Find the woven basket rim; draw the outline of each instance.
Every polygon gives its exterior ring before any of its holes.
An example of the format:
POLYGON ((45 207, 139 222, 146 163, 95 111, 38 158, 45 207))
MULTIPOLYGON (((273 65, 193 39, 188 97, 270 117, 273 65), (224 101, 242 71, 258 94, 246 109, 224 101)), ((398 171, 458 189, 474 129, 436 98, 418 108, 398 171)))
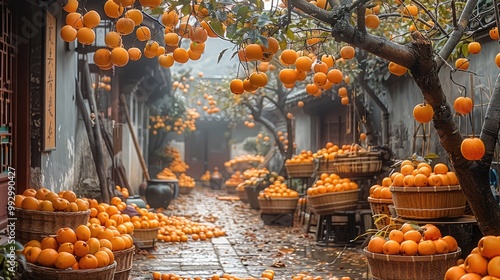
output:
POLYGON ((461 186, 459 185, 450 185, 448 186, 437 186, 417 187, 402 187, 390 186, 390 191, 393 192, 439 192, 452 191, 456 191, 461 190, 461 186))
POLYGON ((393 199, 388 199, 378 198, 369 197, 368 196, 367 201, 371 203, 390 204, 393 204, 393 199))
POLYGON ((454 252, 443 254, 430 255, 420 256, 411 256, 393 255, 389 255, 369 252, 366 246, 363 249, 364 255, 368 258, 380 260, 400 262, 412 262, 429 261, 433 261, 446 260, 452 258, 458 258, 461 254, 461 249, 460 247, 454 252))
POLYGON ((113 269, 117 266, 117 262, 115 261, 110 265, 104 267, 92 269, 80 269, 76 270, 68 269, 62 269, 52 268, 40 266, 24 261, 23 260, 23 264, 28 267, 29 270, 34 271, 58 274, 64 274, 68 275, 73 274, 85 274, 102 272, 107 271, 113 269))
POLYGON ((312 166, 315 164, 312 162, 308 163, 285 163, 285 167, 287 167, 294 166, 292 167, 301 166, 312 166))
POLYGON ((68 216, 83 215, 90 214, 90 209, 89 209, 85 211, 70 212, 60 211, 48 211, 34 210, 19 208, 15 207, 16 212, 17 211, 20 211, 28 213, 33 213, 45 215, 63 215, 68 216))
POLYGON ((134 229, 134 231, 143 232, 154 231, 158 231, 159 229, 159 227, 155 227, 157 228, 142 229, 134 229))
POLYGON ((135 250, 135 245, 133 245, 129 248, 117 251, 113 251, 113 252, 115 255, 116 257, 116 254, 124 254, 135 250))
POLYGON ((179 185, 179 188, 193 188, 196 186, 189 186, 183 185, 179 185))
POLYGON ((278 201, 290 201, 297 200, 298 202, 299 198, 299 197, 290 198, 270 197, 267 198, 259 197, 258 196, 258 200, 267 201, 277 200, 278 201))
POLYGON ((359 187, 358 189, 352 190, 343 191, 337 192, 329 192, 322 194, 317 194, 312 196, 308 196, 308 198, 315 198, 327 196, 330 196, 338 194, 344 194, 349 193, 358 192, 360 191, 359 187))

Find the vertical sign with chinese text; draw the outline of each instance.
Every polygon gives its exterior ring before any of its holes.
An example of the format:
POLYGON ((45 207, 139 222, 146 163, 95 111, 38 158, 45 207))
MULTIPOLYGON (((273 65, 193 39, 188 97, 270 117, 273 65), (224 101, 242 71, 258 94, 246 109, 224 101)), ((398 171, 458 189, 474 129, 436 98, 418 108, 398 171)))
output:
POLYGON ((56 20, 54 16, 47 12, 46 22, 45 55, 45 77, 44 116, 44 132, 43 151, 50 151, 56 149, 56 83, 55 85, 56 77, 56 32, 57 34, 56 20))

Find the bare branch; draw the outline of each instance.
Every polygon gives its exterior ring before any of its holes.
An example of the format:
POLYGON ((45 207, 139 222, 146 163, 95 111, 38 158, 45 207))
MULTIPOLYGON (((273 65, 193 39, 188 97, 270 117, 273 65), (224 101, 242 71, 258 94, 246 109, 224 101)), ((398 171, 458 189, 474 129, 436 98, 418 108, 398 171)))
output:
POLYGON ((359 5, 357 8, 357 28, 359 32, 365 33, 367 32, 365 22, 365 17, 366 9, 364 5, 359 5))
POLYGON ((451 54, 462 37, 471 17, 473 12, 476 7, 478 0, 467 0, 466 4, 458 22, 454 30, 450 35, 450 37, 441 50, 440 49, 439 56, 434 57, 439 68, 444 64, 443 59, 447 59, 451 54))

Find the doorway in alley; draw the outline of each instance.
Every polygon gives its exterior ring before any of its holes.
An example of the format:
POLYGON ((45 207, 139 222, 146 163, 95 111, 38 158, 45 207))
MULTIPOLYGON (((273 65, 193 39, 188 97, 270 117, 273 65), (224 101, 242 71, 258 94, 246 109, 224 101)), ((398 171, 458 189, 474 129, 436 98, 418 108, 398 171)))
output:
POLYGON ((227 137, 229 130, 226 121, 210 121, 202 120, 197 122, 197 130, 186 136, 185 157, 185 162, 190 166, 188 174, 197 180, 207 170, 213 171, 214 167, 218 167, 220 171, 224 174, 224 162, 229 160, 229 150, 227 137))

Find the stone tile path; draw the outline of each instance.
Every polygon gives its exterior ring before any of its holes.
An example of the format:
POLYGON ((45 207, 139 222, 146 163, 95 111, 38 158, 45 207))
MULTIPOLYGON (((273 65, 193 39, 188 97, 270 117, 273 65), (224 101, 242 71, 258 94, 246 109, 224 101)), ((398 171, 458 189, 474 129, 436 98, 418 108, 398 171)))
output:
POLYGON ((291 276, 301 273, 325 278, 335 276, 340 278, 348 275, 352 279, 367 279, 367 259, 363 256, 360 243, 355 247, 321 247, 316 245, 314 233, 305 233, 305 225, 296 218, 293 226, 273 226, 265 225, 260 216, 260 212, 239 201, 230 201, 218 200, 217 196, 228 196, 225 190, 214 190, 197 186, 190 194, 181 195, 171 203, 165 214, 186 217, 193 221, 203 223, 209 222, 225 230, 226 236, 203 241, 173 242, 175 243, 157 242, 155 248, 141 251, 135 255, 130 279, 152 279, 152 272, 171 273, 187 277, 198 277, 206 278, 213 275, 227 273, 241 277, 250 276, 258 278, 265 269, 273 269, 275 273, 275 279, 291 279, 291 276))

